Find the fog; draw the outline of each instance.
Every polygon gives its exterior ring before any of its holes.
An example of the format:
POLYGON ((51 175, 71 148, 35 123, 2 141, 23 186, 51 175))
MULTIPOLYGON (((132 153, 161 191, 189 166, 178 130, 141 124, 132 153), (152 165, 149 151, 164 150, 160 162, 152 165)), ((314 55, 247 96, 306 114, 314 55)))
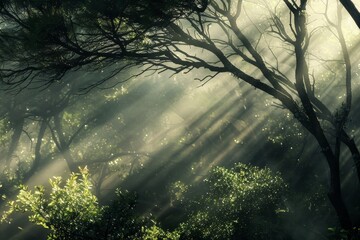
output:
MULTIPOLYGON (((23 178, 21 183, 29 186, 42 185, 49 187, 48 179, 54 176, 68 177, 71 172, 85 166, 89 169, 94 186, 93 190, 101 204, 107 204, 113 198, 116 187, 138 193, 138 212, 145 215, 150 213, 167 228, 172 229, 177 223, 174 217, 169 193, 172 183, 179 181, 192 185, 203 181, 212 167, 219 166, 232 167, 234 163, 240 162, 262 167, 268 167, 275 172, 279 172, 288 185, 289 196, 285 200, 286 206, 284 229, 293 239, 319 239, 326 234, 328 226, 337 225, 336 215, 326 195, 329 174, 326 162, 315 140, 277 100, 227 73, 221 73, 208 81, 198 81, 208 75, 209 71, 202 68, 187 72, 174 73, 170 71, 137 74, 145 67, 140 65, 120 73, 97 87, 84 91, 81 87, 102 80, 116 65, 98 71, 89 71, 85 68, 68 74, 60 81, 45 87, 36 86, 18 91, 2 92, 0 105, 1 121, 1 136, 0 143, 2 178, 2 193, 7 194, 7 188, 20 183, 8 181, 8 186, 5 179, 23 178), (321 206, 313 206, 314 201, 304 194, 317 191, 324 200, 321 206), (290 212, 292 217, 285 218, 290 212), (16 130, 20 133, 16 139, 16 130)), ((315 29, 309 49, 308 61, 313 75, 316 79, 316 94, 333 112, 343 103, 345 96, 342 60, 341 49, 337 40, 324 25, 321 12, 323 1, 312 1, 308 22, 315 29)), ((295 62, 292 52, 282 43, 270 41, 262 27, 267 20, 267 15, 256 19, 256 11, 268 12, 267 5, 248 0, 245 5, 247 19, 243 25, 254 23, 257 28, 244 28, 259 44, 259 51, 267 62, 274 62, 285 75, 293 78, 295 62)), ((359 136, 360 112, 359 100, 360 84, 360 33, 349 17, 344 17, 344 30, 352 61, 353 107, 346 128, 352 136, 359 136)), ((360 185, 356 178, 355 169, 350 153, 344 150, 340 153, 346 161, 341 162, 344 198, 347 204, 356 208, 351 214, 355 222, 360 223, 359 195, 360 185)), ((12 225, 0 224, 0 231, 5 239, 29 239, 45 235, 40 227, 29 224, 23 215, 17 215, 12 225)), ((213 56, 192 48, 200 58, 210 62, 213 56)), ((243 66, 244 71, 255 77, 263 77, 252 67, 243 66)), ((8 198, 13 199, 16 195, 10 195, 1 201, 1 210, 5 209, 8 198)), ((213 27, 211 37, 221 36, 221 31, 213 27)), ((231 60, 241 69, 243 62, 235 57, 231 60)), ((284 12, 283 18, 288 20, 288 13, 284 12)), ((278 6, 280 12, 285 10, 278 6)), ((355 137, 358 146, 360 141, 355 137)))

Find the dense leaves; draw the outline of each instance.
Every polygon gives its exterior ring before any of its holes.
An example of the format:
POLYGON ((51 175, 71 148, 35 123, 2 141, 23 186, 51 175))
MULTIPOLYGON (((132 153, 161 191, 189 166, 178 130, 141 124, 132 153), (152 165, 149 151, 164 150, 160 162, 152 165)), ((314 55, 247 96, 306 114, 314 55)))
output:
MULTIPOLYGON (((274 174, 268 169, 261 169, 238 163, 233 169, 226 169, 218 166, 212 170, 206 182, 206 191, 198 198, 188 196, 186 209, 191 209, 186 220, 173 232, 165 231, 148 218, 142 218, 135 215, 136 196, 128 192, 116 190, 117 198, 108 206, 100 206, 96 198, 91 192, 92 185, 90 181, 87 169, 82 169, 80 174, 72 174, 64 185, 60 177, 55 177, 50 180, 51 190, 49 195, 45 193, 45 189, 41 186, 35 187, 34 191, 29 190, 26 186, 22 186, 16 200, 9 202, 9 210, 4 213, 1 221, 8 221, 13 212, 24 212, 29 214, 29 221, 50 230, 48 239, 197 239, 229 239, 233 238, 256 239, 267 239, 271 231, 268 226, 270 218, 274 218, 277 208, 282 201, 282 195, 286 189, 286 185, 278 174, 274 174)), ((185 193, 188 188, 181 188, 181 194, 185 193)))
POLYGON ((206 180, 205 191, 199 198, 193 200, 194 205, 189 216, 188 220, 181 224, 180 229, 182 239, 270 239, 275 236, 276 226, 276 211, 281 205, 286 190, 286 186, 279 174, 274 174, 267 168, 262 169, 248 165, 238 163, 232 169, 228 169, 221 167, 216 167, 212 169, 209 176, 206 180))
POLYGON ((51 230, 48 239, 70 239, 71 236, 81 235, 87 232, 95 222, 99 221, 102 209, 98 206, 97 198, 91 192, 91 183, 86 169, 82 169, 81 175, 76 174, 72 174, 64 185, 61 177, 55 177, 49 181, 51 186, 51 193, 47 196, 43 186, 38 186, 32 191, 25 186, 21 186, 17 199, 9 202, 9 210, 4 213, 2 220, 6 220, 12 212, 23 212, 30 213, 29 217, 29 221, 48 229, 51 230))
POLYGON ((164 231, 147 218, 142 218, 135 215, 134 209, 136 197, 132 194, 118 190, 116 193, 117 197, 110 206, 100 206, 96 196, 92 194, 91 190, 92 186, 87 169, 81 169, 80 174, 72 173, 70 177, 64 184, 60 177, 55 177, 50 179, 51 191, 48 195, 43 186, 37 186, 33 191, 29 190, 27 186, 22 186, 16 200, 8 202, 9 208, 2 216, 2 221, 11 221, 10 215, 16 212, 21 212, 29 214, 29 221, 50 230, 47 240, 56 239, 66 240, 75 239, 79 240, 92 239, 152 239, 163 236, 167 238, 176 236, 176 233, 171 233, 164 231))
MULTIPOLYGON (((142 0, 131 1, 125 0, 112 0, 100 1, 96 0, 80 1, 51 1, 45 0, 37 1, 8 0, 0 2, 0 19, 1 23, 0 34, 2 70, 1 77, 4 82, 13 85, 17 85, 40 76, 44 73, 49 77, 45 82, 50 83, 62 77, 66 72, 93 63, 92 67, 96 69, 100 68, 131 56, 140 50, 148 33, 159 27, 163 27, 183 15, 196 11, 203 11, 207 4, 207 0, 186 0, 182 1, 166 0, 158 0, 154 1, 142 0)), ((114 72, 120 71, 121 67, 114 72)))

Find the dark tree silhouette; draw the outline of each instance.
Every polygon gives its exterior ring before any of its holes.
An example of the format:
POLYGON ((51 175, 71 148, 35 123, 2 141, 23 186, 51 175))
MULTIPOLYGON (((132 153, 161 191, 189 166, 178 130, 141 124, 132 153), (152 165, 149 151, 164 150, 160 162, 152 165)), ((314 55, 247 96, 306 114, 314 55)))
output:
POLYGON ((350 0, 340 0, 341 4, 344 6, 355 22, 360 29, 360 13, 358 9, 356 7, 354 3, 350 0))
MULTIPOLYGON (((200 12, 204 11, 208 0, 190 0, 182 1, 162 0, 150 1, 146 0, 128 1, 116 1, 112 0, 100 1, 93 0, 85 2, 81 1, 58 1, 54 2, 44 1, 11 1, 1 1, 0 6, 1 25, 0 36, 2 66, 1 71, 1 79, 7 84, 14 86, 20 85, 25 86, 31 82, 37 82, 41 79, 40 85, 46 85, 60 79, 67 71, 90 65, 93 70, 100 69, 104 66, 109 66, 121 60, 137 57, 147 57, 149 50, 142 51, 147 37, 146 34, 168 25, 171 21, 195 11, 200 12)), ((131 65, 128 61, 125 65, 119 66, 109 75, 112 76, 131 65)), ((151 53, 154 58, 162 53, 151 53)))

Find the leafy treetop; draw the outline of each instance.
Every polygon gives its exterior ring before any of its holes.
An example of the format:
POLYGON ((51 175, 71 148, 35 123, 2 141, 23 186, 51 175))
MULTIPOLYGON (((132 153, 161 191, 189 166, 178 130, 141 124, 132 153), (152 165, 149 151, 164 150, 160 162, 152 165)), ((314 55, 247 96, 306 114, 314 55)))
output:
MULTIPOLYGON (((3 65, 1 75, 2 80, 8 84, 17 85, 32 80, 46 73, 50 83, 55 80, 60 79, 67 71, 91 64, 93 69, 98 69, 104 66, 113 64, 115 59, 124 59, 142 55, 139 46, 143 45, 147 33, 152 32, 158 28, 163 27, 181 16, 197 11, 204 11, 207 5, 207 0, 184 0, 180 1, 172 0, 104 0, 100 1, 96 0, 79 1, 67 0, 59 1, 41 0, 43 1, 5 0, 0 3, 0 48, 1 61, 3 65)), ((116 72, 118 72, 123 68, 119 67, 116 72)))

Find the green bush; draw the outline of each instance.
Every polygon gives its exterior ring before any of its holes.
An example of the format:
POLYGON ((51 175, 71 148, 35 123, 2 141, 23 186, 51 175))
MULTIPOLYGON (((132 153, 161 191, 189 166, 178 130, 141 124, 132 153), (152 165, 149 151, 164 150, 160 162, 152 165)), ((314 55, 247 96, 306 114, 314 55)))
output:
POLYGON ((126 191, 116 190, 116 197, 109 206, 100 206, 96 197, 91 191, 92 186, 87 169, 82 169, 79 174, 73 173, 65 182, 59 177, 50 178, 51 191, 47 194, 43 186, 35 187, 35 190, 30 190, 25 186, 20 186, 20 191, 16 199, 8 203, 9 208, 2 217, 2 221, 11 221, 10 215, 14 212, 23 212, 28 214, 30 222, 41 226, 49 230, 48 239, 75 240, 86 240, 144 239, 148 240, 157 239, 273 239, 277 215, 282 202, 282 197, 286 190, 286 185, 278 174, 273 173, 267 168, 262 169, 244 164, 236 164, 231 170, 219 166, 212 169, 202 188, 202 192, 196 197, 187 194, 190 190, 189 186, 176 182, 172 187, 173 201, 178 202, 188 210, 185 220, 172 233, 162 229, 151 219, 135 215, 136 196, 126 191))
POLYGON ((37 186, 33 191, 22 185, 18 194, 16 200, 8 202, 9 209, 2 215, 2 221, 11 222, 10 215, 16 212, 28 213, 29 221, 50 230, 47 239, 50 240, 89 240, 94 239, 98 240, 127 239, 177 239, 176 233, 170 233, 157 226, 155 222, 147 218, 140 217, 135 215, 134 209, 136 201, 136 196, 125 191, 116 190, 116 199, 108 206, 100 206, 96 197, 91 191, 92 186, 87 169, 80 170, 80 174, 72 173, 69 179, 64 183, 61 177, 54 177, 50 180, 51 190, 48 195, 43 186, 37 186))
POLYGON ((198 200, 194 201, 196 203, 187 220, 180 225, 179 231, 181 234, 181 239, 269 239, 274 235, 273 228, 277 218, 276 213, 282 201, 282 197, 286 190, 286 185, 278 174, 274 174, 267 168, 263 169, 239 163, 230 169, 219 167, 212 169, 209 176, 205 181, 205 193, 201 195, 198 200))
POLYGON ((69 239, 73 236, 82 236, 96 222, 101 218, 102 209, 98 204, 97 198, 91 193, 91 183, 89 179, 87 168, 81 170, 81 174, 72 174, 64 185, 61 177, 54 177, 49 180, 51 187, 51 191, 48 197, 43 186, 37 186, 33 191, 29 190, 27 186, 20 186, 20 191, 15 200, 8 203, 10 209, 3 214, 2 221, 11 220, 9 217, 13 212, 23 212, 29 214, 29 221, 50 230, 49 239, 69 239))

